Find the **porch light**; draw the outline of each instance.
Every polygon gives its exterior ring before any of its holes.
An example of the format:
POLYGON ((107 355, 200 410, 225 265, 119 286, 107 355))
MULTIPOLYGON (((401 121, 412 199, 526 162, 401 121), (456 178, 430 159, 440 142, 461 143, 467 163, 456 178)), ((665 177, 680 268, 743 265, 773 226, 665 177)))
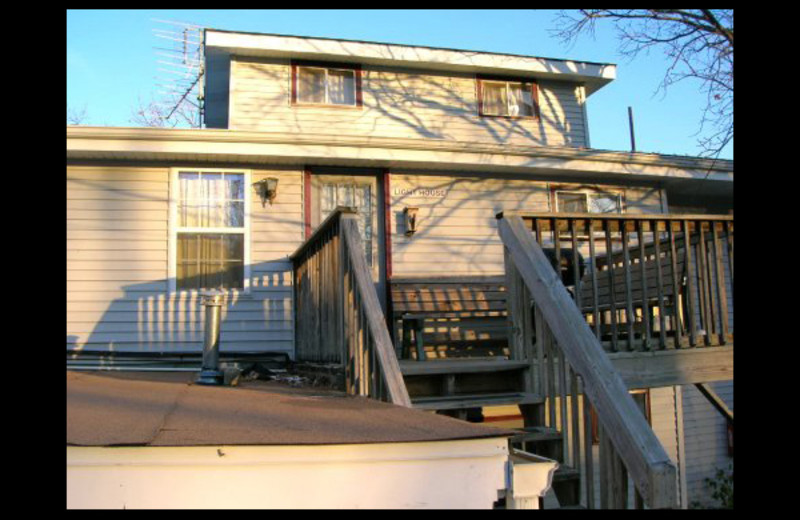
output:
POLYGON ((415 207, 405 207, 403 211, 405 224, 405 235, 411 237, 417 230, 417 215, 419 208, 415 207))
POLYGON ((277 194, 278 179, 274 177, 268 177, 253 184, 257 186, 262 203, 263 208, 268 200, 271 206, 277 194))

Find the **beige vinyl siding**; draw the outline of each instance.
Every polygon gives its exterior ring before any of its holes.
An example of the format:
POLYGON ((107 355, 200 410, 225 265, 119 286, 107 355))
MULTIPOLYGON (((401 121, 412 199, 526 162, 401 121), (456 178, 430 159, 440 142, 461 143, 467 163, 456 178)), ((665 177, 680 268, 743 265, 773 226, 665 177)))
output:
POLYGON ((478 116, 476 79, 474 75, 450 72, 436 72, 369 66, 363 69, 363 108, 291 106, 291 62, 243 57, 234 57, 231 62, 231 106, 229 128, 239 130, 321 134, 416 138, 548 146, 586 146, 583 106, 578 97, 578 84, 563 82, 543 81, 539 82, 541 119, 512 119, 478 116))
MULTIPOLYGON (((523 179, 508 179, 466 175, 459 177, 397 172, 392 172, 390 180, 392 258, 394 276, 432 275, 504 275, 503 248, 497 231, 496 214, 502 211, 551 212, 550 188, 553 183, 523 179), (418 231, 411 237, 405 237, 403 209, 408 206, 420 208, 417 219, 418 231), (418 193, 407 193, 415 189, 440 190, 444 196, 428 196, 418 193)), ((634 202, 626 206, 627 212, 659 213, 662 207, 658 190, 648 187, 624 187, 625 199, 634 202)))
MULTIPOLYGON (((203 310, 197 297, 182 293, 168 293, 168 250, 169 168, 126 166, 67 166, 67 344, 88 349, 161 352, 201 350, 203 334, 203 310)), ((233 293, 222 312, 221 349, 233 351, 293 351, 291 268, 287 256, 303 241, 302 172, 283 168, 252 170, 251 183, 271 175, 279 178, 279 195, 274 204, 263 207, 257 193, 251 187, 252 211, 250 226, 251 254, 250 294, 233 293)))
MULTIPOLYGON (((705 482, 705 478, 714 478, 718 469, 728 470, 734 459, 728 455, 727 432, 726 420, 693 385, 682 386, 683 392, 685 449, 687 461, 687 478, 688 496, 690 505, 697 503, 705 506, 716 505, 705 482)), ((733 381, 714 383, 710 385, 732 410, 734 406, 733 391, 733 381)))

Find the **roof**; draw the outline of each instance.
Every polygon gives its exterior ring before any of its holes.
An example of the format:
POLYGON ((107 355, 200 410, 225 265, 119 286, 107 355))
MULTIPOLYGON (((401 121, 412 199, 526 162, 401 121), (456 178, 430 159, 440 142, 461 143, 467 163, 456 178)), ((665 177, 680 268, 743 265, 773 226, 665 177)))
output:
POLYGON ((586 84, 588 95, 616 78, 616 65, 612 64, 480 51, 351 40, 275 34, 228 31, 207 28, 205 32, 204 41, 207 55, 217 53, 270 58, 322 60, 376 65, 395 66, 472 73, 511 75, 525 77, 574 81, 586 84))
POLYGON ((80 446, 197 446, 220 445, 313 445, 443 441, 512 436, 513 431, 469 423, 442 416, 358 397, 348 397, 341 393, 316 389, 293 389, 273 383, 254 381, 235 387, 211 387, 192 384, 195 373, 75 372, 67 371, 67 445, 80 446))

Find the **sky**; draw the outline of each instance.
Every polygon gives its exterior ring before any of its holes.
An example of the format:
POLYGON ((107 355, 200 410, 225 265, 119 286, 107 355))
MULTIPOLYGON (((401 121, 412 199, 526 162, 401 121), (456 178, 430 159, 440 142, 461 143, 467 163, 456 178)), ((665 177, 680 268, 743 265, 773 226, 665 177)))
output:
MULTIPOLYGON (((133 10, 67 10, 67 107, 74 110, 86 109, 87 124, 109 126, 131 126, 131 112, 140 100, 147 103, 156 93, 155 77, 159 75, 155 47, 166 45, 152 33, 155 28, 167 28, 155 19, 184 22, 218 29, 360 40, 613 63, 617 65, 617 79, 590 96, 587 104, 592 148, 611 150, 630 150, 628 107, 633 107, 637 151, 683 155, 700 155, 697 136, 705 96, 699 91, 700 83, 684 82, 671 86, 667 93, 657 92, 668 63, 661 53, 654 51, 631 60, 619 55, 617 36, 611 25, 599 25, 595 37, 584 36, 571 46, 564 45, 551 33, 556 25, 557 11, 551 10, 133 10)), ((719 155, 732 160, 733 147, 731 142, 719 155)))

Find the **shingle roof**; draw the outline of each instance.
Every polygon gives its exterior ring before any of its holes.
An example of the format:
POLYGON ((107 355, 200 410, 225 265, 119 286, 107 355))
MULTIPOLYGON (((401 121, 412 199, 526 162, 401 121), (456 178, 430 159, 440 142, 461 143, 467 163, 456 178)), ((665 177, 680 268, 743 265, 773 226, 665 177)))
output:
POLYGON ((313 389, 295 391, 275 384, 257 381, 237 387, 210 387, 191 384, 194 373, 92 373, 67 371, 67 444, 82 446, 161 446, 346 444, 437 441, 514 435, 512 431, 484 426, 362 398, 347 397, 340 393, 313 389))

